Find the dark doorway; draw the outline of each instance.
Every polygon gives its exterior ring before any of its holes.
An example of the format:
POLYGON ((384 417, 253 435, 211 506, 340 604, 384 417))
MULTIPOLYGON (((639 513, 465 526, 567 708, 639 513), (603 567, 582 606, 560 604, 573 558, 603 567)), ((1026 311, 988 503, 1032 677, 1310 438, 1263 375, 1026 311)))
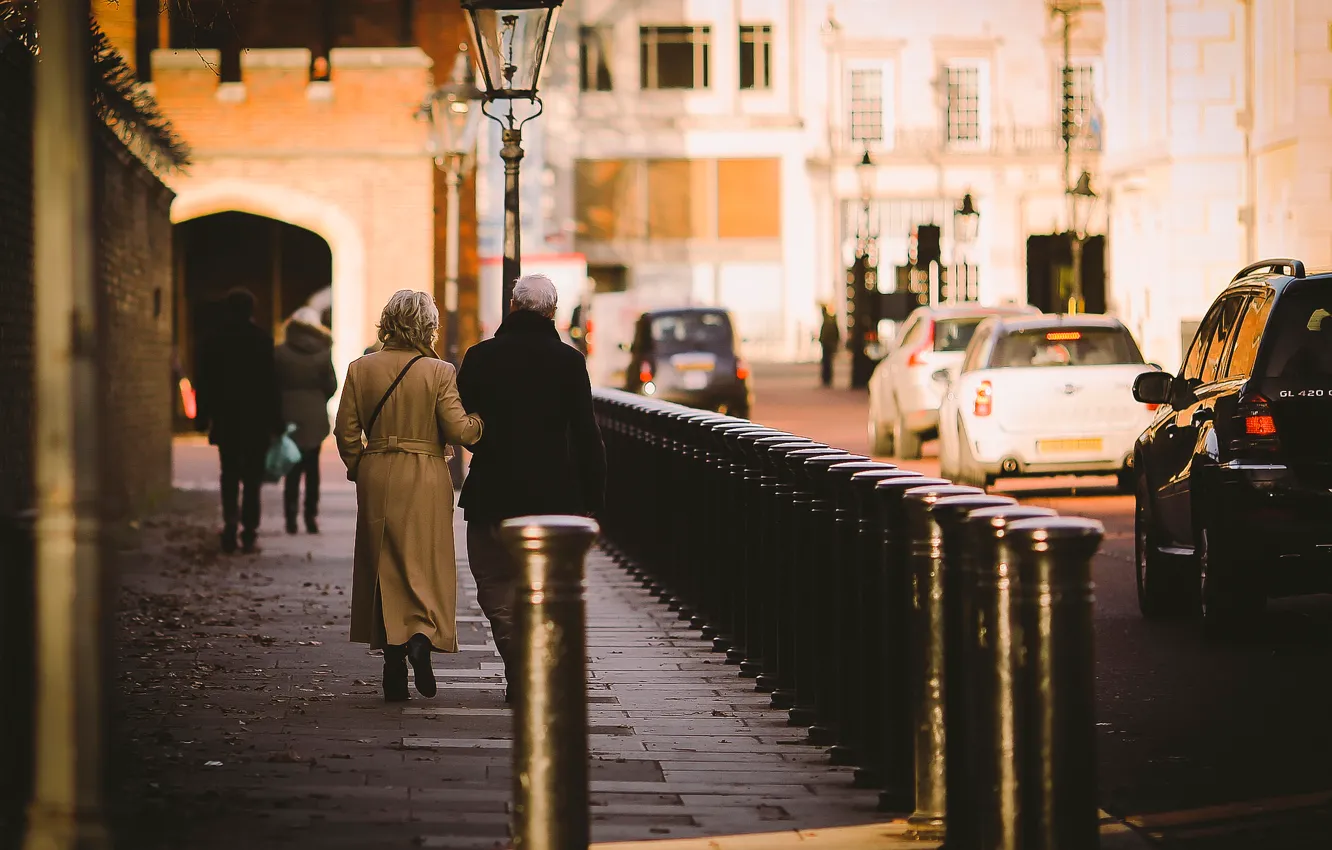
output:
POLYGON ((218 303, 229 289, 240 286, 249 289, 256 297, 255 321, 281 341, 283 324, 295 309, 308 305, 320 310, 323 323, 332 327, 331 299, 332 259, 328 243, 317 234, 275 219, 239 212, 223 212, 187 221, 176 226, 177 282, 178 309, 175 318, 175 337, 180 365, 187 377, 194 378, 197 341, 208 336, 214 325, 218 303))
MULTIPOLYGON (((1029 236, 1027 243, 1027 302, 1045 312, 1067 312, 1072 288, 1072 239, 1070 233, 1029 236)), ((1105 236, 1087 237, 1083 245, 1082 262, 1082 286, 1085 313, 1104 313, 1106 308, 1105 289, 1105 236)))

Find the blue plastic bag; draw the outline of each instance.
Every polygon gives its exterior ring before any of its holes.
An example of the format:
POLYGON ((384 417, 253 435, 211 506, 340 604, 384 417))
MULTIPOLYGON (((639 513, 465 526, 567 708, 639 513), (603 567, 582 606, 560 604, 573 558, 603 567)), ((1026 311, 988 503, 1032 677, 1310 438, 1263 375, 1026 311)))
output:
POLYGON ((296 430, 296 424, 288 424, 286 432, 273 440, 266 455, 265 462, 265 481, 274 483, 282 480, 292 468, 300 462, 302 454, 300 449, 290 435, 296 430))

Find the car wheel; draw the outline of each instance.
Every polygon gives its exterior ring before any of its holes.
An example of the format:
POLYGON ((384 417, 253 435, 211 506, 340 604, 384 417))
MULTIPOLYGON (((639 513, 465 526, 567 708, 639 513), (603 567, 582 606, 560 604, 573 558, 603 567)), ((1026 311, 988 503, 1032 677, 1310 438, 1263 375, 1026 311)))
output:
POLYGON ((1142 616, 1151 619, 1159 619, 1184 614, 1188 608, 1187 585, 1161 554, 1156 541, 1157 535, 1148 486, 1145 475, 1139 475, 1135 484, 1135 566, 1138 605, 1142 616))
POLYGON ((1252 622, 1260 614, 1266 603, 1265 595, 1243 578, 1244 564, 1238 563, 1234 555, 1212 545, 1214 534, 1203 524, 1195 534, 1195 553, 1199 575, 1199 609, 1205 633, 1210 637, 1224 637, 1233 635, 1252 622))
POLYGON ((881 424, 871 417, 868 421, 868 435, 871 455, 891 456, 893 452, 893 445, 891 434, 884 429, 881 424))
POLYGON ((900 418, 893 424, 892 438, 895 455, 900 459, 909 460, 919 459, 921 455, 921 441, 918 434, 906 427, 900 418))

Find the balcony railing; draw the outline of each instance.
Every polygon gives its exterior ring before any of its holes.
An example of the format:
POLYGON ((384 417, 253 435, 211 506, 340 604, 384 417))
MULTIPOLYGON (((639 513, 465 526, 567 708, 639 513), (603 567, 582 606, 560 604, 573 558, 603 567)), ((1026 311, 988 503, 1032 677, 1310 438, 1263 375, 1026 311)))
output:
MULTIPOLYGON (((840 152, 859 152, 868 147, 872 154, 887 156, 974 155, 1046 155, 1058 153, 1064 149, 1060 128, 1056 126, 996 126, 982 133, 980 139, 951 139, 942 127, 909 127, 896 129, 889 138, 872 140, 852 139, 848 131, 840 133, 841 143, 840 152)), ((1099 135, 1084 131, 1072 139, 1072 147, 1075 152, 1099 152, 1102 144, 1099 135)))

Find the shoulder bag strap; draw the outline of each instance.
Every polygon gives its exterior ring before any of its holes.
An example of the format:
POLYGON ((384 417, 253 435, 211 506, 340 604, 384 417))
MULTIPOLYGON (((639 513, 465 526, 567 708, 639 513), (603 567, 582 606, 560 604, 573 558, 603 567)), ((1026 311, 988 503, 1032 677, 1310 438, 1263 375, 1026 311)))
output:
POLYGON ((426 356, 420 353, 408 362, 394 380, 378 403, 371 415, 364 430, 367 440, 370 438, 373 427, 386 402, 414 364, 426 356))

